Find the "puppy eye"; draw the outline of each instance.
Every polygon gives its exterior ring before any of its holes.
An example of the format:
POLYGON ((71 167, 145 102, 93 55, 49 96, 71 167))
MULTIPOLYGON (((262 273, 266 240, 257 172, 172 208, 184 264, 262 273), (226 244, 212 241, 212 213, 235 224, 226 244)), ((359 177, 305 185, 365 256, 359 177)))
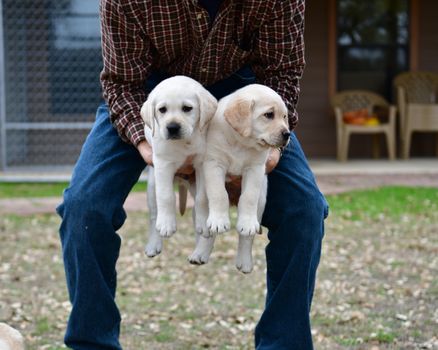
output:
POLYGON ((286 119, 287 119, 287 115, 284 115, 283 118, 286 119))
POLYGON ((183 112, 190 112, 193 108, 194 107, 188 106, 183 106, 182 108, 183 112))
POLYGON ((268 119, 274 119, 274 113, 272 112, 268 112, 264 114, 264 118, 265 117, 268 119))
POLYGON ((165 113, 167 112, 167 108, 165 107, 160 107, 159 110, 159 112, 164 114, 165 113))

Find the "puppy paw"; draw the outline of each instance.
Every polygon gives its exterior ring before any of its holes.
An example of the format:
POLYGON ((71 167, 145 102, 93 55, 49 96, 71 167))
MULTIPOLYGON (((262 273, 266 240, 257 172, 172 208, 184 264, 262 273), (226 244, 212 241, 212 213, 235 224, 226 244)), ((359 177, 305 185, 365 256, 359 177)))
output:
POLYGON ((257 217, 243 216, 245 217, 240 216, 238 219, 236 227, 238 233, 244 236, 250 236, 254 235, 260 231, 260 225, 257 219, 257 217))
POLYGON ((240 271, 245 274, 252 272, 253 268, 253 264, 251 255, 242 254, 238 254, 236 258, 236 268, 240 271))
POLYGON ((160 242, 151 242, 146 245, 145 250, 144 250, 146 255, 151 258, 155 256, 160 254, 162 250, 162 243, 160 242))
POLYGON ((191 264, 198 265, 202 265, 207 263, 209 259, 210 253, 208 252, 199 251, 195 250, 188 258, 188 260, 191 264))
POLYGON ((208 217, 207 224, 208 230, 209 232, 209 236, 213 234, 216 234, 225 232, 230 230, 230 221, 228 215, 211 215, 208 217))
POLYGON ((176 219, 171 217, 160 217, 160 215, 157 219, 156 224, 156 229, 162 237, 169 237, 173 235, 176 231, 176 219))

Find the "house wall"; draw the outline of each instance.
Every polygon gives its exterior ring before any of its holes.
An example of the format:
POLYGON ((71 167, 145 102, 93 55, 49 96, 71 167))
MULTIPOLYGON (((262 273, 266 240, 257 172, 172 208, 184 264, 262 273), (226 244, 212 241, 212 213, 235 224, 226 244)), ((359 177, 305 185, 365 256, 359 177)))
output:
MULTIPOLYGON (((431 71, 438 72, 438 23, 437 19, 438 9, 438 1, 434 0, 412 0, 415 1, 419 1, 418 9, 419 13, 418 28, 418 70, 423 71, 431 71)), ((413 146, 412 153, 413 156, 434 156, 436 147, 435 146, 438 141, 438 135, 435 133, 414 133, 412 141, 413 146)))
POLYGON ((308 157, 333 157, 336 153, 336 148, 335 126, 334 119, 330 113, 328 90, 328 49, 329 47, 327 31, 328 27, 328 18, 327 14, 329 9, 328 1, 312 0, 306 0, 306 25, 305 32, 306 54, 306 67, 304 75, 301 81, 301 90, 298 108, 300 120, 296 132, 299 139, 305 152, 308 157))
MULTIPOLYGON (((329 100, 329 43, 329 21, 330 5, 336 1, 306 0, 306 28, 305 32, 306 50, 306 68, 301 84, 301 91, 298 109, 300 121, 296 130, 297 135, 307 156, 312 158, 336 156, 336 144, 335 123, 329 100)), ((419 1, 418 8, 418 70, 425 70, 438 71, 438 22, 435 17, 438 12, 438 0, 411 0, 419 1)), ((438 136, 431 134, 418 133, 413 136, 412 156, 435 156, 435 140, 438 136)), ((350 142, 350 157, 362 157, 371 158, 373 142, 372 137, 365 135, 353 135, 350 142)), ((381 152, 383 158, 387 155, 386 146, 382 135, 381 140, 381 152)))
POLYGON ((438 23, 437 19, 438 11, 438 1, 434 0, 421 0, 419 8, 419 51, 418 64, 419 62, 419 70, 426 70, 438 72, 438 23))

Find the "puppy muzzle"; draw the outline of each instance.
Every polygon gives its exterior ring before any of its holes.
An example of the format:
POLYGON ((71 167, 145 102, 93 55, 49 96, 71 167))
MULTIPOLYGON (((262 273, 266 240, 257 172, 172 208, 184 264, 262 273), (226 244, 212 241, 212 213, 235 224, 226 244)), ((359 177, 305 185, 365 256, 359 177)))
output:
POLYGON ((181 125, 175 122, 171 122, 166 126, 167 132, 167 139, 181 139, 181 125))
POLYGON ((280 146, 287 146, 288 142, 289 144, 290 136, 291 134, 289 130, 285 131, 283 131, 282 134, 282 138, 283 144, 280 146))

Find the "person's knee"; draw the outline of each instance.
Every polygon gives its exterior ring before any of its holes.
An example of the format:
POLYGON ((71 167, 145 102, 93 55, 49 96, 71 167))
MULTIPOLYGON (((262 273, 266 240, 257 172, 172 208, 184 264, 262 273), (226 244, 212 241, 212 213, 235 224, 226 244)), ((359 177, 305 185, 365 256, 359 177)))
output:
POLYGON ((94 195, 85 191, 68 188, 64 192, 64 197, 63 202, 56 210, 63 220, 62 226, 72 225, 77 228, 82 227, 87 231, 89 229, 111 226, 115 231, 122 226, 126 218, 126 214, 123 209, 122 205, 118 206, 112 204, 112 203, 102 196, 94 195))
POLYGON ((296 229, 295 236, 301 243, 307 243, 312 245, 316 242, 322 239, 323 231, 323 222, 328 213, 328 205, 323 195, 317 190, 316 190, 306 194, 306 195, 302 200, 302 206, 296 210, 290 207, 291 211, 287 211, 288 220, 292 223, 298 216, 299 225, 296 229))
POLYGON ((276 241, 283 246, 292 249, 298 245, 309 248, 310 249, 322 239, 323 233, 323 222, 328 212, 328 206, 326 201, 322 194, 317 189, 314 191, 310 191, 304 194, 301 194, 299 199, 294 201, 272 214, 278 216, 271 221, 277 223, 270 228, 269 237, 271 241, 276 241))

